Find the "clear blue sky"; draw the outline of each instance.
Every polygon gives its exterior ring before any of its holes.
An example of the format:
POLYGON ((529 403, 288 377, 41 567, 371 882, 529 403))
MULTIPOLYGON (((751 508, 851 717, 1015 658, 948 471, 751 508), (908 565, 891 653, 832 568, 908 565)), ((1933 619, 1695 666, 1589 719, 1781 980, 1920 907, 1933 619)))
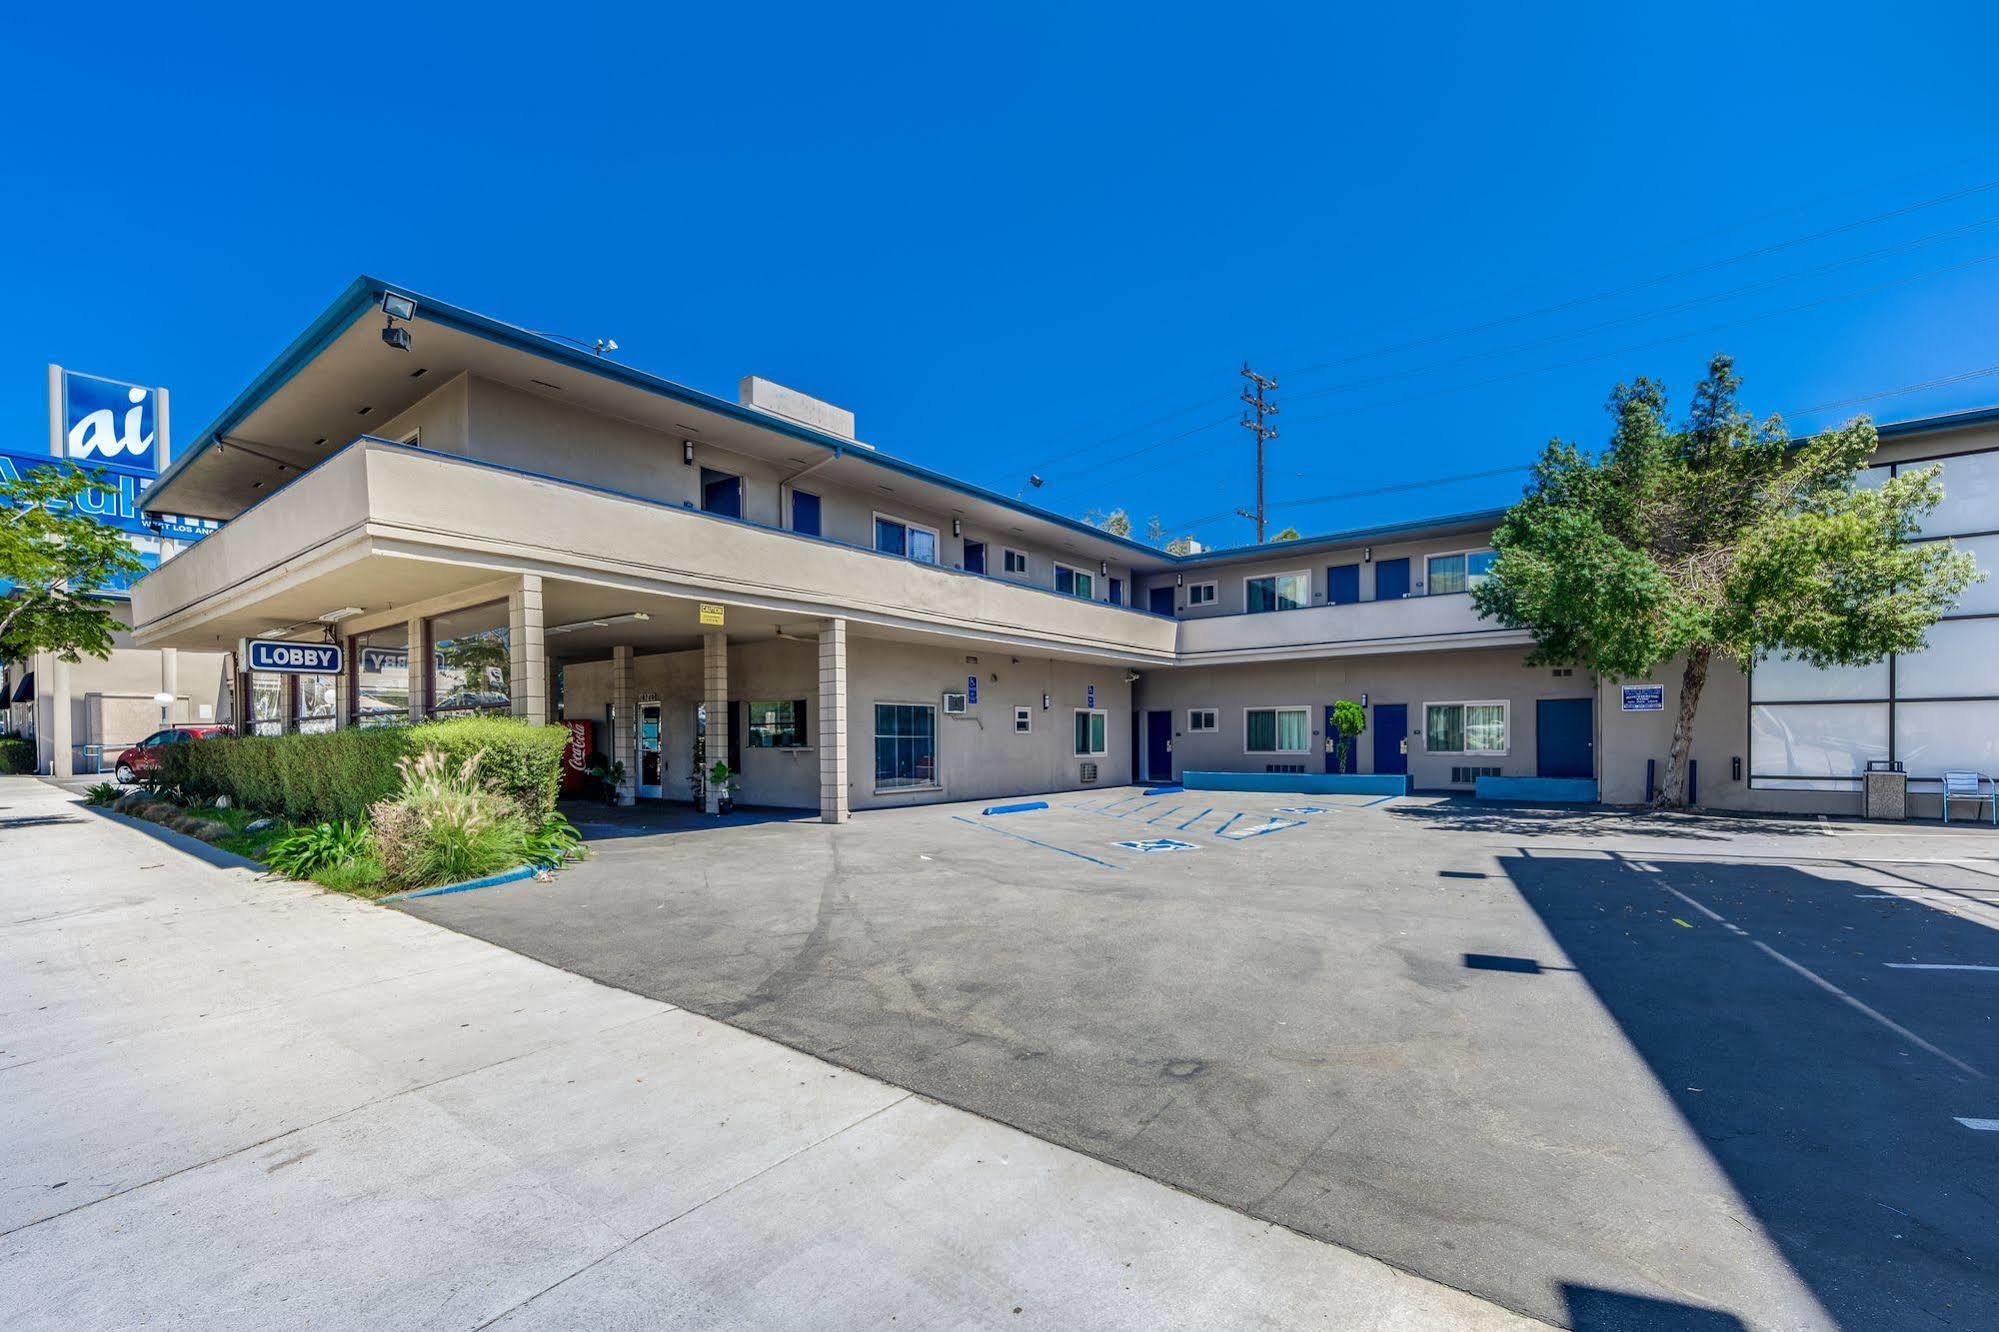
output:
MULTIPOLYGON (((0 235, 11 316, 0 322, 0 414, 28 448, 45 438, 44 363, 169 385, 179 439, 191 438, 356 272, 370 272, 531 327, 619 339, 625 361, 722 395, 755 371, 856 410, 864 439, 1010 494, 1042 471, 1041 502, 1070 513, 1117 504, 1224 545, 1248 538, 1227 511, 1251 500, 1248 434, 1232 425, 1169 437, 1233 414, 1243 359, 1282 380, 1272 503, 1521 464, 1552 434, 1600 443, 1606 389, 1644 372, 1685 390, 1714 349, 1738 354, 1752 404, 1810 427, 1861 409, 1889 419, 1999 401, 1999 374, 1840 410, 1799 410, 1999 363, 1999 101, 1990 88, 1999 17, 1988 3, 1882 8, 1836 2, 1784 5, 1291 7, 1014 5, 985 17, 968 7, 648 6, 616 19, 580 6, 251 8, 224 22, 160 7, 16 14, 0 97, 0 235)), ((1519 484, 1507 477, 1272 512, 1308 532, 1505 501, 1519 484)))

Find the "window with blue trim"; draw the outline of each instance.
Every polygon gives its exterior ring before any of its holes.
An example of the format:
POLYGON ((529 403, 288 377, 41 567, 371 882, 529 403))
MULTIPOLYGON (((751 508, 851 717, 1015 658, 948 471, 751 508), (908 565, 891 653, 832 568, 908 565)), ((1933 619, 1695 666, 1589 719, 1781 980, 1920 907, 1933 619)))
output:
POLYGON ((936 721, 934 706, 916 704, 876 704, 875 709, 875 784, 878 790, 936 785, 935 747, 936 721))

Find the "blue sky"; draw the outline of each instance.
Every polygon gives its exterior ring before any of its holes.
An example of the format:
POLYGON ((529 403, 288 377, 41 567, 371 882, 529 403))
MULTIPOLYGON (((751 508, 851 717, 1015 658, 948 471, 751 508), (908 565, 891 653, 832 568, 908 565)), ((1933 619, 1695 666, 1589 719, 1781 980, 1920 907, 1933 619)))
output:
POLYGON ((1821 3, 1760 6, 1199 6, 940 8, 643 7, 623 16, 575 7, 248 8, 229 18, 93 7, 86 30, 53 22, 55 7, 15 19, 0 100, 0 235, 13 317, 0 322, 0 414, 30 449, 45 437, 45 362, 170 386, 178 438, 188 440, 356 273, 368 271, 527 326, 620 341, 625 361, 723 395, 754 371, 856 410, 863 439, 1010 494, 1041 472, 1040 501, 1067 513, 1118 505, 1220 545, 1249 539, 1250 439, 1231 419, 1244 359, 1282 381, 1269 481, 1273 523, 1311 532, 1506 501, 1514 475, 1309 504, 1299 501, 1523 464, 1552 435, 1600 443, 1606 390, 1647 373, 1684 392, 1715 349, 1738 355, 1752 405, 1809 428, 1864 409, 1884 420, 1999 401, 1999 373, 1842 408, 1821 406, 1999 364, 1999 113, 1988 86, 1999 17, 1987 4, 1880 7, 1821 3))

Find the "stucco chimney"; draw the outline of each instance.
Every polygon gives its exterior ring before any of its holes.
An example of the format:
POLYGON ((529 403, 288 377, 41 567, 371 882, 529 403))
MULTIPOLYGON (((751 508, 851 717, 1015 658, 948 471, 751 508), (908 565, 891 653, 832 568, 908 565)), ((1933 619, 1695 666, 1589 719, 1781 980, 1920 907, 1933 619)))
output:
POLYGON ((855 437, 855 417, 853 413, 756 375, 746 375, 739 382, 739 404, 776 416, 858 443, 855 437))

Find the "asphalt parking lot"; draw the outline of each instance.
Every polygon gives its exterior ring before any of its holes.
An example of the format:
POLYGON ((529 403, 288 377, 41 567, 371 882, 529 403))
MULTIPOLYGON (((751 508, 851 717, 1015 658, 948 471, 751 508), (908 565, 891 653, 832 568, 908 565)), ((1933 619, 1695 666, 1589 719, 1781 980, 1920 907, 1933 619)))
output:
POLYGON ((860 814, 846 826, 751 815, 720 826, 680 814, 579 814, 597 854, 551 881, 409 902, 412 913, 602 981, 701 1012, 1207 1197, 1567 1326, 1598 1328, 1999 1326, 1999 837, 1978 829, 1848 828, 1806 821, 1642 818, 1598 811, 1531 811, 1437 799, 1302 798, 1124 790, 1051 797, 1048 808, 993 815, 965 805, 860 814))

